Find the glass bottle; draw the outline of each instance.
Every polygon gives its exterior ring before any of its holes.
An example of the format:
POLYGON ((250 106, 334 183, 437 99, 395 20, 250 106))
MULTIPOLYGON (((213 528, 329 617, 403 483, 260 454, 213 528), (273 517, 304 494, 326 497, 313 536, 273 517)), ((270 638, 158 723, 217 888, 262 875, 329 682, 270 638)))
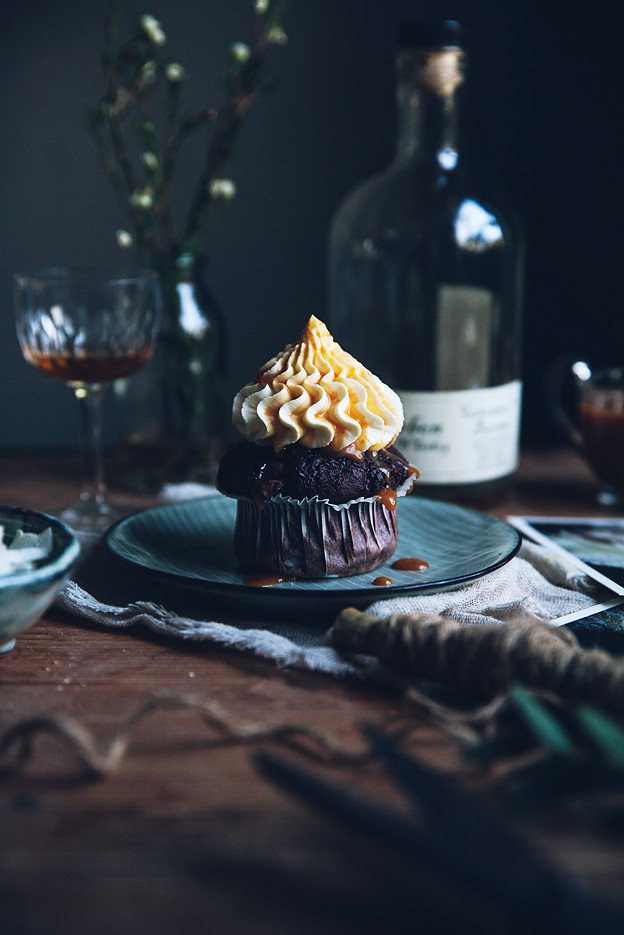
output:
POLYGON ((410 24, 402 29, 396 63, 398 75, 398 135, 395 159, 388 169, 357 187, 340 206, 331 225, 329 248, 329 322, 335 338, 402 396, 406 422, 396 445, 422 474, 413 492, 459 501, 490 503, 508 486, 517 466, 521 401, 521 308, 522 256, 516 221, 508 210, 502 212, 485 187, 465 171, 457 146, 458 100, 464 80, 466 57, 460 24, 453 22, 410 24))

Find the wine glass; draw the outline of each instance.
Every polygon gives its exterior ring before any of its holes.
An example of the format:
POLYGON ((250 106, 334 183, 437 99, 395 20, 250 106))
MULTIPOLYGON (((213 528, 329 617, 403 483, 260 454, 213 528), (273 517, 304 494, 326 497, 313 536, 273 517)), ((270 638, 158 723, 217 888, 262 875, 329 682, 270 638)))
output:
POLYGON ((61 519, 76 531, 102 531, 117 518, 117 513, 108 500, 103 468, 102 441, 102 399, 107 384, 119 378, 128 376, 143 366, 153 353, 160 316, 161 299, 157 274, 149 270, 122 272, 100 267, 60 267, 15 274, 14 283, 17 335, 24 358, 39 372, 66 383, 74 392, 81 405, 82 488, 79 501, 61 514, 61 519))

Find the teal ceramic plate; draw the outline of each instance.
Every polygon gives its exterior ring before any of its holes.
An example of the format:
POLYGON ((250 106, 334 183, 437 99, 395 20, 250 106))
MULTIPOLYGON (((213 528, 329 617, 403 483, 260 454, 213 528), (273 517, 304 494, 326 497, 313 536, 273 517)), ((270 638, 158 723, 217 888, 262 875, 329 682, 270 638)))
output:
POLYGON ((238 570, 232 547, 236 502, 220 495, 203 499, 161 506, 127 517, 109 530, 106 539, 107 546, 114 555, 141 570, 188 589, 199 589, 233 611, 250 610, 256 613, 311 615, 323 610, 334 612, 347 605, 364 606, 383 597, 447 590, 489 573, 509 561, 521 545, 519 533, 507 523, 479 512, 444 503, 411 497, 400 500, 397 508, 399 532, 397 551, 389 562, 372 572, 352 577, 283 582, 270 588, 245 585, 244 577, 238 570), (401 557, 420 558, 429 563, 429 569, 417 572, 403 572, 390 567, 392 562, 401 557), (374 578, 382 575, 392 578, 393 585, 384 587, 373 585, 374 578))

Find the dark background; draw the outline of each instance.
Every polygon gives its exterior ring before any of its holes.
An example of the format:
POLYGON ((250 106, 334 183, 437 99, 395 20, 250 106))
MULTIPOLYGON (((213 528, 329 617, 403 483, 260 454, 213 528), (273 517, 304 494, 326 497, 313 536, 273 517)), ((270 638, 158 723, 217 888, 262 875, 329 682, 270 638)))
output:
MULTIPOLYGON (((471 28, 472 48, 462 134, 464 158, 503 188, 519 210, 528 239, 525 303, 525 443, 546 443, 554 437, 543 396, 543 373, 559 354, 623 363, 621 283, 622 161, 620 35, 603 0, 592 3, 592 16, 561 2, 401 2, 393 0, 291 0, 284 20, 290 43, 270 56, 276 91, 250 113, 230 171, 239 193, 205 233, 212 285, 226 316, 230 338, 229 365, 231 393, 252 376, 258 365, 296 337, 309 314, 325 315, 326 230, 339 201, 354 185, 389 162, 394 146, 394 47, 399 23, 408 18, 458 17, 471 28)), ((85 111, 102 93, 100 66, 106 0, 21 1, 4 10, 0 44, 0 443, 4 448, 75 443, 78 431, 76 405, 67 389, 32 372, 21 358, 14 335, 11 276, 16 269, 41 265, 123 260, 113 235, 124 221, 101 170, 86 128, 85 111)), ((219 106, 226 49, 232 41, 250 39, 253 0, 155 0, 148 9, 161 20, 168 37, 167 52, 187 68, 189 106, 219 106)), ((124 7, 127 24, 145 7, 128 0, 124 7)), ((195 161, 190 157, 184 169, 191 177, 195 161)))

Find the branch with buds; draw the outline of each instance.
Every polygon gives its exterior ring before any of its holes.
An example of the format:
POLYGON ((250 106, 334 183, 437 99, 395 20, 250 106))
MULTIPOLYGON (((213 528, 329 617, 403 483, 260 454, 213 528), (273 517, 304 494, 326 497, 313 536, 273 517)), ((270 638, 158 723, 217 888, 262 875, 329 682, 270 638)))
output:
POLYGON ((196 251, 213 202, 231 200, 236 192, 235 183, 224 175, 246 114, 266 89, 263 67, 267 51, 271 45, 283 45, 287 40, 281 24, 286 0, 255 0, 252 43, 235 42, 229 49, 225 79, 225 96, 220 108, 205 107, 196 113, 183 113, 181 97, 186 74, 182 65, 163 55, 166 35, 160 22, 150 14, 140 15, 132 36, 124 44, 119 42, 119 0, 112 0, 106 25, 106 42, 103 60, 106 92, 89 113, 89 124, 104 168, 127 218, 129 230, 117 230, 117 242, 122 248, 134 247, 151 261, 164 254, 175 257, 196 251), (172 192, 177 158, 181 147, 194 131, 208 131, 207 147, 186 217, 177 232, 173 217, 172 192), (162 97, 162 112, 156 109, 162 97))

